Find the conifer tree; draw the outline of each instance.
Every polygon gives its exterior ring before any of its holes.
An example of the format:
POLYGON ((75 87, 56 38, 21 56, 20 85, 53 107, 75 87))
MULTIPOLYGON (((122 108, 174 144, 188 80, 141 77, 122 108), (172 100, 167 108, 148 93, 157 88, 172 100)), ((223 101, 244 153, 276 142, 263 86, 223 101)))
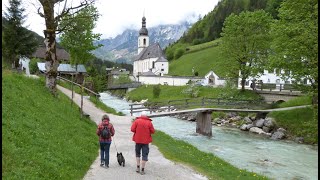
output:
POLYGON ((35 50, 38 44, 35 36, 28 30, 23 26, 26 16, 24 13, 25 9, 22 7, 21 0, 9 0, 9 7, 7 7, 7 12, 4 13, 6 22, 6 24, 3 28, 3 48, 2 46, 3 55, 7 62, 13 64, 15 68, 19 66, 18 62, 20 56, 27 57, 32 54, 35 50))

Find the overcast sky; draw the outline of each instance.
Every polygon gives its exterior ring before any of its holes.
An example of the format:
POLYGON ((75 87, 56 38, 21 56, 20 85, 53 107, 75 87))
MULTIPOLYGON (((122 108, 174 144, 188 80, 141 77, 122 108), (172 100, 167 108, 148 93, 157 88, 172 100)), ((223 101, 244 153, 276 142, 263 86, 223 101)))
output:
MULTIPOLYGON (((200 15, 202 17, 214 9, 219 0, 97 0, 96 3, 98 10, 101 15, 93 32, 102 34, 102 39, 115 36, 122 33, 127 28, 140 30, 141 24, 141 19, 144 13, 146 18, 147 28, 162 24, 174 24, 185 20, 192 21, 191 17, 197 17, 200 15)), ((45 27, 44 19, 37 14, 37 7, 41 7, 37 0, 22 0, 23 4, 26 9, 27 19, 25 26, 29 26, 28 29, 32 30, 42 36, 43 36, 43 31, 45 27)), ((6 10, 6 5, 8 5, 8 0, 2 0, 2 11, 6 10)), ((68 0, 75 5, 79 4, 79 0, 68 0)))

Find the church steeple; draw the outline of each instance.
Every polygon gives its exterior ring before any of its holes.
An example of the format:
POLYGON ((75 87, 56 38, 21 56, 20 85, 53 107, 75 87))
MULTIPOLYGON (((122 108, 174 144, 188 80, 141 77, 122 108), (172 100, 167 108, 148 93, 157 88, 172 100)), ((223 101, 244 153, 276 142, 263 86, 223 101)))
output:
POLYGON ((146 19, 143 15, 142 22, 142 26, 139 32, 139 35, 148 35, 148 31, 146 27, 146 19))
POLYGON ((138 54, 145 48, 149 46, 149 42, 148 31, 146 27, 146 19, 143 13, 142 22, 142 26, 140 30, 139 29, 138 45, 138 54))

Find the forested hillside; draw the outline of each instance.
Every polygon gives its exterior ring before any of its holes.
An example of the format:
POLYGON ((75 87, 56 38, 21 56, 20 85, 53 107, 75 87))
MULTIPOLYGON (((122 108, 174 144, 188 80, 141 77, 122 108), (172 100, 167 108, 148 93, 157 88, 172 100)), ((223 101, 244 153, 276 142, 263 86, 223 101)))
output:
POLYGON ((211 41, 221 37, 220 33, 222 32, 223 23, 228 16, 233 13, 238 14, 243 11, 247 10, 252 11, 260 9, 263 9, 271 14, 276 19, 278 14, 277 10, 283 0, 221 0, 215 7, 215 8, 201 19, 194 24, 178 41, 169 46, 165 49, 168 61, 179 58, 179 54, 180 54, 186 51, 186 47, 191 45, 195 45, 211 41))

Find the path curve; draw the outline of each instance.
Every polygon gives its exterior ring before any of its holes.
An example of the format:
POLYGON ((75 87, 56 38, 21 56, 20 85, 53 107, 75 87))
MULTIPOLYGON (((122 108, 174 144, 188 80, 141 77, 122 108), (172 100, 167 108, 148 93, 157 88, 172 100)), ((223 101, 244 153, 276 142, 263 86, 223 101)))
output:
MULTIPOLYGON (((148 180, 203 180, 208 178, 196 172, 187 166, 170 161, 163 156, 156 146, 150 144, 149 162, 146 165, 146 175, 141 175, 135 172, 136 165, 135 158, 134 143, 132 140, 132 132, 130 131, 131 123, 133 117, 129 116, 119 116, 111 114, 108 114, 116 132, 110 148, 110 168, 107 169, 100 166, 99 150, 97 148, 97 157, 84 177, 83 180, 98 180, 102 179, 125 180, 136 180, 134 179, 148 180), (116 147, 118 152, 122 152, 126 161, 126 166, 124 167, 118 165, 116 157, 116 147)), ((89 118, 97 124, 101 121, 101 116, 106 113, 98 108, 90 101, 84 98, 83 99, 83 111, 91 116, 89 118)), ((71 99, 71 91, 61 86, 57 85, 57 88, 71 99)), ((74 101, 80 108, 81 99, 81 95, 74 93, 74 101)), ((98 136, 97 141, 98 143, 98 136)))

